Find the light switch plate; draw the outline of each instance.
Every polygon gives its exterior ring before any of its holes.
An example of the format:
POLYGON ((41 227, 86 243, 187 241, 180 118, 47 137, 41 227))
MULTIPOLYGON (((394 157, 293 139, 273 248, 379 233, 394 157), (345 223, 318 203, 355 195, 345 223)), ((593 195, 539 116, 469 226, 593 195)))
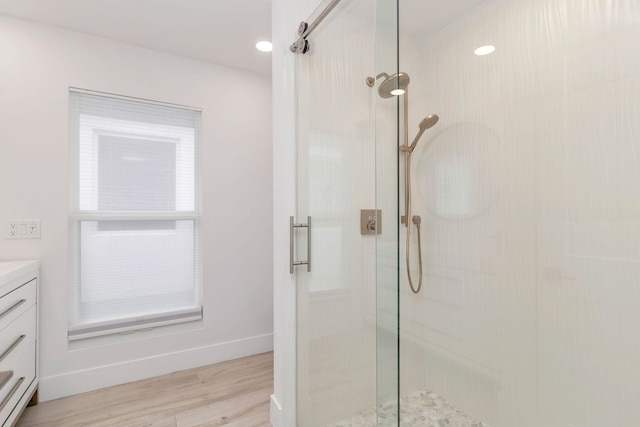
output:
POLYGON ((39 239, 41 236, 41 224, 39 219, 30 219, 28 220, 9 220, 5 221, 5 239, 9 239, 13 240, 20 239, 39 239))
POLYGON ((28 220, 27 222, 26 220, 27 230, 27 235, 32 239, 39 239, 41 236, 40 232, 41 228, 40 224, 40 220, 28 220))

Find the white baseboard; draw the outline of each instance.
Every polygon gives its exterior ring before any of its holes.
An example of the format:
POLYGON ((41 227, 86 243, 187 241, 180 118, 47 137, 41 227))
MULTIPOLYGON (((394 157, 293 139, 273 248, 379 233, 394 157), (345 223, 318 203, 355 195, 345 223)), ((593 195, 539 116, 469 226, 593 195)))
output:
POLYGON ((282 409, 275 396, 276 395, 271 395, 270 404, 270 421, 273 427, 282 427, 282 409))
POLYGON ((147 358, 134 360, 46 377, 41 377, 39 381, 39 401, 46 401, 103 388, 197 367, 221 362, 261 353, 273 350, 273 334, 268 334, 236 341, 215 344, 172 353, 161 354, 147 358))

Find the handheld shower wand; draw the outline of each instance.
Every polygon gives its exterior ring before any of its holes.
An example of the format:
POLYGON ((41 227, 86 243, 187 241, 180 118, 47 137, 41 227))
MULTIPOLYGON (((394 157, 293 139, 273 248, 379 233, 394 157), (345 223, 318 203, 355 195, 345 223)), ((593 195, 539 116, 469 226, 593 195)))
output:
POLYGON ((418 215, 411 217, 411 204, 412 200, 411 183, 411 156, 419 140, 426 130, 432 127, 438 122, 439 118, 436 114, 432 114, 423 119, 419 125, 419 131, 410 146, 408 143, 408 131, 407 102, 405 93, 405 107, 404 120, 405 124, 404 143, 399 150, 405 154, 405 210, 406 214, 401 221, 407 227, 406 240, 406 266, 408 281, 412 292, 416 294, 420 292, 423 279, 423 270, 421 246, 421 217, 418 215), (410 247, 411 227, 408 222, 410 217, 417 230, 418 247, 419 275, 417 288, 413 282, 410 267, 410 247))
POLYGON ((439 118, 437 114, 431 114, 422 120, 419 125, 419 131, 418 133, 410 145, 404 145, 400 147, 400 150, 404 152, 408 152, 412 153, 416 146, 418 141, 422 136, 425 131, 432 127, 438 122, 439 118))

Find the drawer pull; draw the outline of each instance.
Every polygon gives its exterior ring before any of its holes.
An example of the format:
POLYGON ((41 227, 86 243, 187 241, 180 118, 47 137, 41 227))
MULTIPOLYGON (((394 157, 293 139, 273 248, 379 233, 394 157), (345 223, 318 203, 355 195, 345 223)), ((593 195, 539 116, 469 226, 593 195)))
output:
POLYGON ((17 308, 21 305, 26 302, 26 299, 22 299, 6 310, 1 314, 0 315, 0 319, 4 318, 4 317, 17 308))
POLYGON ((21 341, 25 339, 26 335, 24 334, 23 334, 15 340, 11 346, 0 355, 0 362, 4 360, 21 342, 21 341))
POLYGON ((0 405, 0 412, 3 410, 16 392, 25 379, 25 377, 21 377, 12 388, 9 393, 4 399, 0 405))

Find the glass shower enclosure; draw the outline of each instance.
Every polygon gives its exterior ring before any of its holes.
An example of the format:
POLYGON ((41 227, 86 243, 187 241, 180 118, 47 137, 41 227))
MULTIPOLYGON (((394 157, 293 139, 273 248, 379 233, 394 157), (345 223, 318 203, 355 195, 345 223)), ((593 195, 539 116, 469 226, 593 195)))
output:
MULTIPOLYGON (((308 38, 309 51, 296 57, 297 135, 297 210, 294 224, 311 226, 294 228, 294 261, 311 261, 295 268, 298 289, 297 338, 297 426, 332 426, 583 427, 640 425, 640 234, 640 2, 633 0, 341 0, 308 38), (378 90, 386 76, 401 72, 411 77, 404 90, 383 98, 378 90), (400 148, 406 139, 410 144, 429 114, 439 115, 411 150, 411 174, 405 174, 407 151, 400 148), (422 272, 422 288, 415 294, 408 283, 407 264, 415 284, 422 272), (408 193, 411 197, 411 217, 403 224, 408 193), (420 238, 414 216, 420 216, 420 238), (407 227, 412 227, 407 251, 407 227)), ((306 22, 313 22, 331 2, 326 0, 306 22)))

